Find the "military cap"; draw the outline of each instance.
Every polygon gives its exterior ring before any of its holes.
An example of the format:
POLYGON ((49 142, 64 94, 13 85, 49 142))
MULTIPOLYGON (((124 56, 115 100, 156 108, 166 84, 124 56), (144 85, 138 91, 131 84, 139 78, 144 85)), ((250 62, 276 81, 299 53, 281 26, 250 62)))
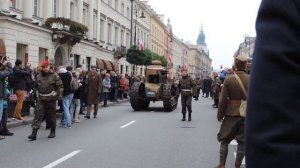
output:
POLYGON ((236 58, 235 56, 235 61, 246 62, 250 59, 249 58, 245 56, 237 56, 236 58))
POLYGON ((92 70, 93 69, 96 69, 98 67, 95 65, 91 65, 92 70))
POLYGON ((48 60, 43 60, 45 61, 42 61, 40 66, 43 68, 48 67, 50 63, 49 62, 48 60))

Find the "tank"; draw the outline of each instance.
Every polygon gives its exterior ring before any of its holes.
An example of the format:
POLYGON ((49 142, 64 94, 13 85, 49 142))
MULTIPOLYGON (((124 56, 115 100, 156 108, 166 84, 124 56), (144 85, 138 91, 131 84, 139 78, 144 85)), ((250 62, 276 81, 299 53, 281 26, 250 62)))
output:
POLYGON ((167 76, 168 72, 165 67, 163 67, 160 61, 152 61, 152 65, 147 66, 145 72, 145 81, 134 82, 131 87, 130 96, 130 101, 132 108, 136 111, 145 110, 149 108, 150 101, 156 102, 157 101, 163 101, 163 106, 165 111, 170 112, 177 108, 178 98, 178 88, 176 84, 172 81, 168 80, 167 76))

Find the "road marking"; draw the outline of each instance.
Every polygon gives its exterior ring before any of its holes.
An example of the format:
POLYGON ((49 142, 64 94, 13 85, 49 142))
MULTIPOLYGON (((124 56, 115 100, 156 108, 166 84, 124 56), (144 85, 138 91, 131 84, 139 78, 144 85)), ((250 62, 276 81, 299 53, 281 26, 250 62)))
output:
POLYGON ((136 122, 135 120, 134 120, 130 122, 120 127, 120 128, 124 128, 136 122))
POLYGON ((238 145, 237 141, 236 140, 232 140, 230 143, 230 145, 238 145))
MULTIPOLYGON (((245 165, 245 158, 244 156, 242 163, 242 165, 245 165)), ((236 152, 234 152, 234 155, 236 159, 236 152)))
POLYGON ((81 152, 80 150, 76 150, 78 151, 74 151, 69 154, 68 154, 57 160, 48 165, 43 167, 44 168, 52 168, 63 162, 77 154, 81 152))

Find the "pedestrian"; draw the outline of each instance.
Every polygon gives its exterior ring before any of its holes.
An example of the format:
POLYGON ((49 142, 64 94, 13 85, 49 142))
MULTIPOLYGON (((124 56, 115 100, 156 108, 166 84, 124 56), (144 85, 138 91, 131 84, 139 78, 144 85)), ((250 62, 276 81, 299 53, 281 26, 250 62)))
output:
POLYGON ((103 82, 103 92, 104 102, 103 107, 108 107, 107 102, 110 92, 111 88, 110 75, 107 73, 105 76, 105 77, 102 82, 103 82))
POLYGON ((219 102, 219 97, 221 89, 221 84, 222 82, 216 73, 214 76, 214 79, 212 83, 212 87, 213 97, 214 101, 213 108, 218 108, 219 102))
POLYGON ((101 77, 96 70, 96 65, 92 65, 91 67, 91 71, 88 73, 87 78, 87 113, 85 117, 85 118, 90 119, 91 110, 92 108, 92 104, 94 107, 94 112, 93 114, 95 119, 96 117, 97 119, 99 98, 102 91, 102 82, 101 77))
POLYGON ((110 94, 110 101, 117 102, 116 95, 117 91, 118 92, 117 88, 118 90, 118 79, 117 74, 113 71, 111 71, 110 74, 111 91, 110 94))
POLYGON ((7 128, 7 115, 8 117, 7 111, 8 110, 4 111, 3 106, 3 104, 5 100, 7 97, 7 90, 6 83, 5 81, 7 77, 13 73, 12 66, 10 62, 4 61, 0 66, 0 117, 1 121, 0 126, 0 140, 4 139, 4 136, 10 136, 14 134, 12 133, 10 133, 7 128))
POLYGON ((195 81, 196 85, 195 90, 196 91, 194 99, 197 101, 199 97, 201 87, 202 83, 201 80, 200 75, 197 75, 195 81))
POLYGON ((81 102, 83 89, 82 84, 82 80, 80 80, 80 76, 82 72, 80 68, 77 68, 73 75, 74 75, 74 78, 78 81, 80 86, 79 87, 74 93, 74 96, 72 100, 70 112, 71 114, 71 118, 73 122, 74 123, 78 123, 80 122, 79 115, 80 110, 81 106, 81 102))
POLYGON ((70 108, 74 93, 73 92, 71 89, 71 87, 72 73, 65 68, 64 67, 60 67, 62 68, 59 68, 58 74, 62 81, 63 85, 63 96, 62 100, 63 112, 63 119, 61 123, 60 124, 61 127, 71 128, 72 123, 70 111, 70 108))
POLYGON ((189 76, 186 68, 182 68, 181 70, 181 74, 182 78, 179 81, 178 87, 180 92, 181 92, 181 97, 182 113, 183 117, 181 121, 185 121, 186 119, 186 109, 188 109, 188 121, 191 121, 192 105, 192 88, 196 86, 196 84, 194 80, 189 76))
POLYGON ((35 90, 37 91, 37 103, 34 110, 34 118, 32 124, 32 130, 33 128, 31 135, 28 136, 28 140, 29 139, 33 141, 36 140, 38 129, 40 128, 44 115, 46 118, 46 124, 51 130, 49 135, 48 138, 53 138, 57 135, 55 134, 56 128, 56 101, 62 99, 63 89, 63 84, 59 76, 51 70, 50 71, 49 60, 45 60, 41 63, 40 68, 40 74, 38 78, 36 80, 35 90))
POLYGON ((248 85, 249 76, 246 72, 246 69, 248 57, 238 56, 234 60, 236 70, 235 75, 226 76, 223 86, 219 100, 219 105, 217 117, 218 121, 222 123, 218 135, 218 140, 221 144, 220 149, 220 157, 219 164, 216 168, 225 168, 226 160, 228 152, 228 144, 234 139, 236 139, 238 144, 235 164, 235 168, 240 168, 244 155, 244 124, 245 118, 240 115, 239 110, 240 105, 242 100, 248 99, 243 91, 242 87, 239 82, 240 79, 244 87, 247 91, 248 85))
POLYGON ((300 167, 300 147, 299 149, 300 136, 299 132, 300 128, 299 118, 300 118, 300 64, 300 37, 299 33, 300 27, 299 22, 300 0, 289 1, 283 0, 263 0, 260 6, 256 22, 256 28, 257 34, 252 62, 251 75, 249 89, 248 105, 246 121, 246 160, 247 168, 296 168, 300 167))
POLYGON ((26 82, 27 82, 30 75, 31 75, 30 72, 23 68, 22 67, 22 60, 18 59, 15 61, 15 65, 13 69, 13 84, 14 82, 13 90, 17 97, 17 102, 14 111, 13 117, 18 120, 25 120, 21 117, 21 113, 23 104, 24 96, 25 98, 26 82))

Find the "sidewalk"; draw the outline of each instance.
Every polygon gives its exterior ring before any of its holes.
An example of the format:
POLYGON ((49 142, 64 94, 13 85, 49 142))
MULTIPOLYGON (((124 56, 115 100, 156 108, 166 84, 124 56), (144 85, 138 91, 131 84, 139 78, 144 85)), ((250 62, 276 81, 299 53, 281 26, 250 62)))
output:
MULTIPOLYGON (((8 118, 8 120, 7 124, 8 128, 18 127, 19 126, 31 124, 33 120, 34 116, 34 108, 31 107, 30 110, 30 114, 31 115, 27 116, 22 117, 26 120, 22 121, 17 120, 10 118, 8 118)), ((111 102, 109 101, 107 102, 108 106, 114 106, 114 105, 126 102, 129 102, 129 97, 128 99, 118 100, 118 102, 111 102)), ((99 108, 110 108, 108 107, 102 107, 103 103, 99 103, 99 108)), ((61 113, 56 114, 60 116, 61 116, 61 113)))

